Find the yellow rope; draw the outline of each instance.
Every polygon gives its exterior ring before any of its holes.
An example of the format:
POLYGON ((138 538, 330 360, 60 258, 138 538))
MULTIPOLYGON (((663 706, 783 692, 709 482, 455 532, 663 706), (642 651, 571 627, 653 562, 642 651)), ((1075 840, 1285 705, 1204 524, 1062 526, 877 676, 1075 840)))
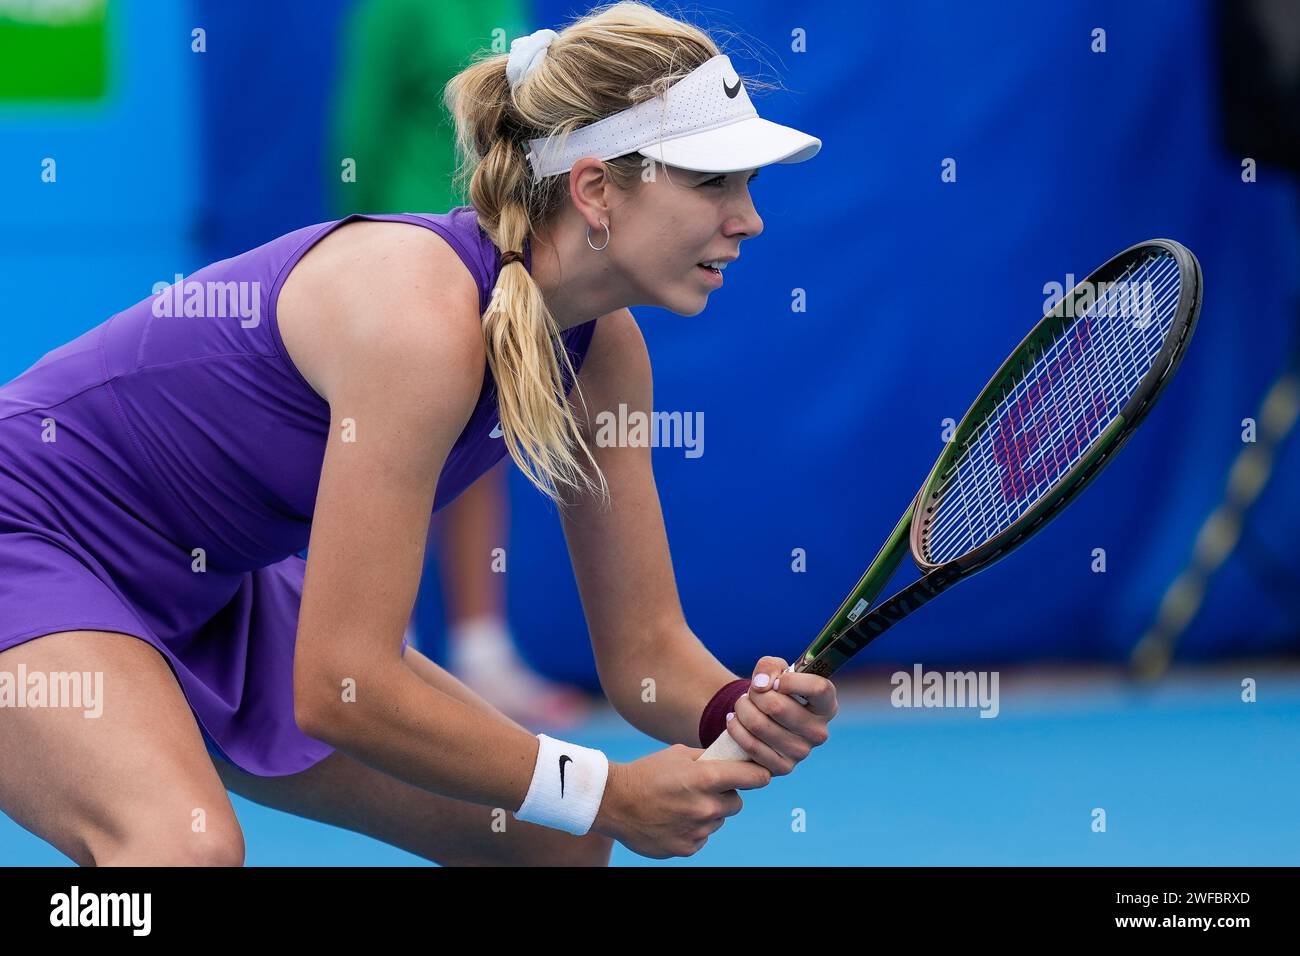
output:
POLYGON ((1275 447, 1287 436, 1300 413, 1300 379, 1292 369, 1277 380, 1266 395, 1257 418, 1256 442, 1246 444, 1230 468, 1223 501, 1209 515, 1197 533, 1189 562, 1163 594, 1154 622, 1135 646, 1130 656, 1130 665, 1138 677, 1156 680, 1169 666, 1178 640, 1194 618, 1203 601, 1210 579, 1232 553, 1240 538, 1246 511, 1259 497, 1272 473, 1275 447))

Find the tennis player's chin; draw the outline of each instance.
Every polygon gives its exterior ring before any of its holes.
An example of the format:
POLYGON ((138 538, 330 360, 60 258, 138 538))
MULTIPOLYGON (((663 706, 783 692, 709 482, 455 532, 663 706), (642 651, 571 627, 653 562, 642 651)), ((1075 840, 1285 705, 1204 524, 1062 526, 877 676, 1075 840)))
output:
POLYGON ((702 288, 700 283, 695 283, 692 288, 672 288, 670 292, 666 287, 662 292, 652 298, 648 296, 643 305, 661 308, 681 317, 690 317, 700 314, 708 306, 708 289, 702 288))
POLYGON ((685 317, 692 317, 697 315, 704 311, 708 303, 708 295, 694 297, 693 302, 685 307, 671 307, 671 311, 680 316, 685 317))

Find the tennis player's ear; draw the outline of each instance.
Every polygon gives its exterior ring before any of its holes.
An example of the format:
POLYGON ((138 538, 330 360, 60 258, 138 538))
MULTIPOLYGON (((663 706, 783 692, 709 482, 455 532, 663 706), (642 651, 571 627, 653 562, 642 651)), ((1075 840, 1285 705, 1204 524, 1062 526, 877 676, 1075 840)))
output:
POLYGON ((762 657, 756 665, 751 678, 751 690, 762 692, 771 689, 774 681, 789 669, 788 663, 778 657, 762 657))

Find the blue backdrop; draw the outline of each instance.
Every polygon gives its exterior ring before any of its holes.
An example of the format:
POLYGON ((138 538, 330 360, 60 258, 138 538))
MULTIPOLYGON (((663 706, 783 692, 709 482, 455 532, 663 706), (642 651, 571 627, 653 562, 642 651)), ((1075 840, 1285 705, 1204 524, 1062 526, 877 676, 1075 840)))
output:
MULTIPOLYGON (((728 48, 741 71, 779 77, 788 90, 757 100, 764 115, 820 135, 824 149, 807 165, 768 168, 753 190, 765 226, 699 317, 636 308, 655 365, 657 410, 704 413, 704 455, 662 448, 653 453, 682 599, 692 628, 731 666, 747 669, 759 653, 796 654, 831 613, 898 518, 940 449, 942 420, 957 417, 1043 308, 1044 284, 1082 275, 1124 246, 1156 235, 1180 239, 1199 255, 1207 278, 1203 317, 1185 365, 1140 435, 1077 505, 1022 551, 929 607, 863 653, 865 661, 981 662, 1121 659, 1151 621, 1162 593, 1187 561, 1198 526, 1222 496, 1228 465, 1242 449, 1241 427, 1296 347, 1298 264, 1295 183, 1265 167, 1251 184, 1219 144, 1213 46, 1207 2, 1048 4, 1019 2, 837 5, 746 2, 741 13, 686 8, 703 26, 737 30, 753 44, 728 48), (1106 549, 1107 573, 1092 573, 1093 548, 1106 549), (1106 29, 1106 53, 1092 53, 1093 29, 1106 29), (807 553, 807 572, 791 571, 794 549, 807 553), (956 182, 940 181, 945 159, 956 161, 956 182), (807 311, 791 311, 793 290, 805 290, 807 311), (797 30, 807 37, 805 53, 790 47, 797 30)), ((147 294, 151 283, 329 216, 321 152, 345 0, 320 4, 112 4, 113 94, 95 106, 0 111, 0 290, 6 304, 0 374, 11 378, 44 352, 147 294), (40 183, 40 160, 59 158, 59 184, 40 183), (193 25, 208 29, 208 54, 189 52, 193 25)), ((1244 532, 1248 548, 1219 571, 1182 645, 1188 658, 1295 650, 1300 643, 1297 574, 1282 567, 1261 583, 1267 555, 1284 553, 1300 528, 1294 437, 1279 452, 1275 473, 1244 532)), ((590 648, 555 511, 514 474, 508 585, 513 622, 526 653, 549 672, 594 684, 590 648)), ((416 616, 433 647, 443 624, 436 575, 429 573, 416 616)), ((577 7, 537 3, 533 26, 559 26, 577 7)))
MULTIPOLYGON (((753 195, 766 224, 699 317, 637 309, 656 371, 656 409, 705 412, 706 454, 694 460, 671 448, 655 451, 655 465, 687 619, 710 647, 732 666, 749 667, 757 653, 796 654, 824 623, 888 534, 940 450, 942 418, 956 419, 1043 308, 1043 284, 1082 275, 1132 242, 1162 235, 1181 240, 1199 254, 1207 280, 1202 320, 1184 367, 1141 433, 1089 492, 1044 534, 995 569, 961 586, 862 653, 863 660, 944 662, 1123 658, 1151 622, 1161 595, 1187 561, 1197 528, 1222 496, 1228 465, 1242 449, 1241 430, 1296 343, 1299 254, 1294 183, 1267 169, 1250 185, 1220 146, 1209 4, 1201 2, 932 3, 745 4, 741 15, 710 14, 706 23, 742 31, 791 92, 759 100, 763 114, 821 136, 823 151, 807 165, 767 168, 753 195), (1106 548, 1107 573, 1091 573, 1092 550, 1106 548), (790 571, 794 548, 807 549, 807 573, 790 571), (791 290, 807 292, 807 313, 791 313, 791 290), (957 182, 940 181, 944 159, 956 159, 957 182), (1091 52, 1096 27, 1106 29, 1106 53, 1091 52), (790 49, 795 29, 806 31, 807 52, 790 49)), ((516 626, 539 659, 572 676, 591 672, 579 607, 553 513, 516 480, 511 602, 516 626)), ((1296 649, 1300 641, 1294 569, 1261 587, 1235 558, 1217 575, 1180 649, 1185 657, 1296 649)), ((1246 534, 1279 555, 1300 529, 1297 441, 1289 441, 1246 534)), ((536 26, 562 21, 572 6, 541 3, 536 26)), ((743 49, 732 53, 743 72, 764 71, 743 49)))

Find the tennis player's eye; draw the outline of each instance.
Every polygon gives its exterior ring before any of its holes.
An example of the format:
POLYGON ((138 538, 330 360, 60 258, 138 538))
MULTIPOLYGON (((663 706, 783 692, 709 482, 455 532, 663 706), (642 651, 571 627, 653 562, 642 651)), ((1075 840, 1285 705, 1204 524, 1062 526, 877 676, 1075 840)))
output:
MULTIPOLYGON (((701 183, 702 186, 721 186, 725 184, 726 176, 723 174, 701 183)), ((746 182, 752 183, 760 175, 757 173, 752 174, 746 182)))

